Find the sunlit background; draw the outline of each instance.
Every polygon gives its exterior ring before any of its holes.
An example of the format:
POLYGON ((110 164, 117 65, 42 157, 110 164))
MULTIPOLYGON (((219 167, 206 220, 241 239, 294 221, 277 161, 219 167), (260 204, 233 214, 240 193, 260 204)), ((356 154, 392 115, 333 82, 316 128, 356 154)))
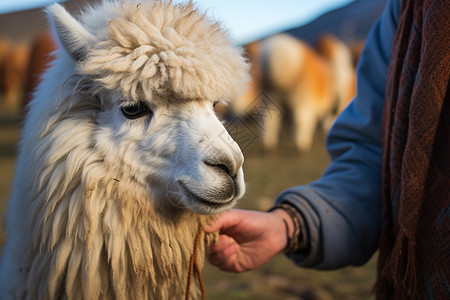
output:
MULTIPOLYGON (((319 177, 329 162, 324 143, 326 133, 334 119, 354 97, 356 84, 355 69, 370 27, 382 11, 387 0, 193 0, 211 19, 220 20, 223 27, 227 29, 234 43, 243 47, 246 55, 252 66, 250 71, 252 79, 246 92, 235 99, 231 99, 230 106, 217 106, 217 114, 223 118, 227 128, 241 147, 245 156, 244 168, 247 182, 247 193, 238 207, 261 210, 267 210, 281 191, 294 185, 305 184, 319 177), (316 116, 315 124, 307 124, 295 115, 304 112, 294 104, 304 101, 324 101, 328 104, 323 114, 311 110, 305 113, 316 116), (280 78, 274 70, 282 70, 294 74, 285 85, 279 85, 280 78), (297 133, 309 126, 314 128, 309 138, 300 140, 297 133), (269 136, 267 129, 272 131, 278 126, 282 129, 269 136), (306 60, 309 64, 293 63, 306 60), (272 116, 265 119, 260 116, 272 116), (310 95, 306 100, 304 94, 310 95)), ((56 47, 50 36, 42 8, 55 1, 49 0, 0 0, 0 211, 5 212, 7 199, 11 193, 11 186, 23 118, 27 103, 32 101, 32 93, 39 81, 39 77, 51 60, 49 55, 56 47)), ((258 270, 238 275, 224 273, 207 264, 205 271, 207 299, 374 299, 371 292, 375 274, 374 258, 363 267, 350 267, 328 272, 298 269, 281 254, 258 270)), ((70 0, 61 2, 74 16, 87 3, 94 3, 101 0, 82 1, 70 0)), ((6 236, 0 235, 0 248, 6 236)))

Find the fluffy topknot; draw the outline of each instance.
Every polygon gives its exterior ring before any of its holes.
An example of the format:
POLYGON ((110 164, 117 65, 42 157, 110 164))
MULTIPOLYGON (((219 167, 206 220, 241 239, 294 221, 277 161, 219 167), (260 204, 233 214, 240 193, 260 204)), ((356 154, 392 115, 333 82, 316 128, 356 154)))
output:
POLYGON ((142 97, 150 100, 155 94, 175 93, 180 99, 196 99, 227 100, 242 92, 248 80, 248 67, 240 48, 233 46, 226 34, 219 24, 213 22, 197 11, 192 3, 174 5, 169 1, 147 1, 140 3, 129 1, 122 3, 117 2, 105 3, 98 7, 94 7, 85 12, 83 18, 85 22, 106 17, 108 21, 102 23, 97 21, 97 28, 90 28, 91 32, 96 35, 97 41, 80 65, 80 69, 87 75, 91 76, 101 83, 108 89, 121 91, 125 97, 136 100, 142 97))

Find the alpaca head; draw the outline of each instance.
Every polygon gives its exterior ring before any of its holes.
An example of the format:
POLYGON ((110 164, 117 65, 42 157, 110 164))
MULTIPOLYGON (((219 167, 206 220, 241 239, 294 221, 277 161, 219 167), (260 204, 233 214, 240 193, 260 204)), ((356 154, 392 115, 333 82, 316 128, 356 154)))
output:
POLYGON ((170 2, 158 1, 127 2, 112 1, 86 10, 77 20, 56 3, 46 10, 60 46, 54 65, 61 64, 71 67, 72 73, 61 88, 63 96, 57 101, 68 102, 66 115, 75 114, 79 110, 91 111, 83 114, 89 118, 93 149, 101 157, 105 170, 116 180, 130 187, 128 192, 135 194, 140 199, 150 199, 158 206, 174 206, 178 209, 188 209, 203 214, 213 214, 231 208, 243 194, 245 187, 242 168, 243 156, 238 146, 215 115, 213 106, 220 101, 226 101, 241 92, 246 83, 248 67, 238 48, 233 47, 219 25, 210 21, 196 11, 191 3, 184 5, 174 5, 170 2))

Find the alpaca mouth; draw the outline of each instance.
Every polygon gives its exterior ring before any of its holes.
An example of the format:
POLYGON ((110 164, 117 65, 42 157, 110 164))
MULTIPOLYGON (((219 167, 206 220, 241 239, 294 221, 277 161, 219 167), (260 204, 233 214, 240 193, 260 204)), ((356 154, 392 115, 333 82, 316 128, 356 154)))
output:
POLYGON ((220 209, 224 207, 228 206, 233 203, 234 197, 229 200, 220 202, 217 202, 205 199, 205 198, 197 194, 192 191, 182 182, 180 182, 180 184, 183 188, 187 197, 192 201, 196 203, 199 203, 214 209, 220 209))

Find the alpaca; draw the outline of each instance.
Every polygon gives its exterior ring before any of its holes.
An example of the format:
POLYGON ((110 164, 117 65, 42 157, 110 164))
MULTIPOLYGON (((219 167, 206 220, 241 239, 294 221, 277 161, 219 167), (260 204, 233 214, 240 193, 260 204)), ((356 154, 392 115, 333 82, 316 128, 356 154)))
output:
POLYGON ((262 138, 263 146, 266 151, 273 151, 278 144, 283 114, 287 112, 292 113, 295 133, 294 140, 297 149, 301 152, 310 150, 316 129, 320 126, 327 131, 336 117, 346 106, 354 96, 356 84, 356 78, 351 53, 347 46, 336 38, 330 35, 324 35, 319 41, 320 51, 316 51, 300 40, 285 34, 278 34, 261 41, 256 41, 246 45, 247 54, 252 66, 251 70, 252 80, 244 93, 233 99, 231 103, 231 113, 240 117, 246 114, 256 116, 255 121, 262 120, 262 138))
MULTIPOLYGON (((213 112, 214 103, 232 98, 241 92, 248 79, 248 67, 240 48, 234 47, 218 23, 208 19, 191 4, 175 4, 170 1, 123 2, 110 0, 84 10, 79 17, 73 18, 60 4, 53 4, 46 10, 59 46, 29 105, 6 222, 8 236, 0 268, 0 290, 4 299, 179 299, 184 296, 199 297, 200 290, 197 283, 188 293, 186 285, 190 260, 199 229, 218 213, 232 208, 245 191, 242 166, 243 154, 213 112)), ((203 266, 205 245, 201 242, 197 249, 199 269, 203 266)))
POLYGON ((285 112, 292 113, 295 132, 294 141, 297 149, 301 152, 308 151, 312 144, 314 134, 319 122, 327 122, 327 118, 331 117, 335 102, 335 97, 333 87, 333 74, 329 63, 314 50, 303 42, 286 34, 277 34, 262 41, 251 44, 249 55, 252 62, 261 66, 254 69, 253 80, 258 83, 249 85, 247 91, 233 100, 230 106, 234 113, 240 116, 251 111, 256 107, 259 111, 262 121, 262 140, 264 149, 268 151, 274 151, 278 145, 283 113, 281 109, 286 108, 285 112), (260 97, 260 92, 263 88, 268 97, 260 97), (256 77, 258 68, 263 74, 256 77), (258 103, 261 99, 264 103, 258 103))
MULTIPOLYGON (((311 147, 314 135, 319 122, 330 123, 327 119, 332 117, 332 113, 335 103, 335 97, 333 87, 333 74, 329 64, 310 47, 305 43, 289 35, 279 34, 266 40, 263 54, 268 68, 265 81, 271 100, 283 104, 291 110, 295 129, 294 138, 295 145, 300 152, 308 151, 311 147)), ((281 114, 265 114, 263 141, 265 149, 272 150, 278 145, 279 134, 281 122, 281 114)), ((268 106, 270 111, 273 104, 269 101, 268 106)))

